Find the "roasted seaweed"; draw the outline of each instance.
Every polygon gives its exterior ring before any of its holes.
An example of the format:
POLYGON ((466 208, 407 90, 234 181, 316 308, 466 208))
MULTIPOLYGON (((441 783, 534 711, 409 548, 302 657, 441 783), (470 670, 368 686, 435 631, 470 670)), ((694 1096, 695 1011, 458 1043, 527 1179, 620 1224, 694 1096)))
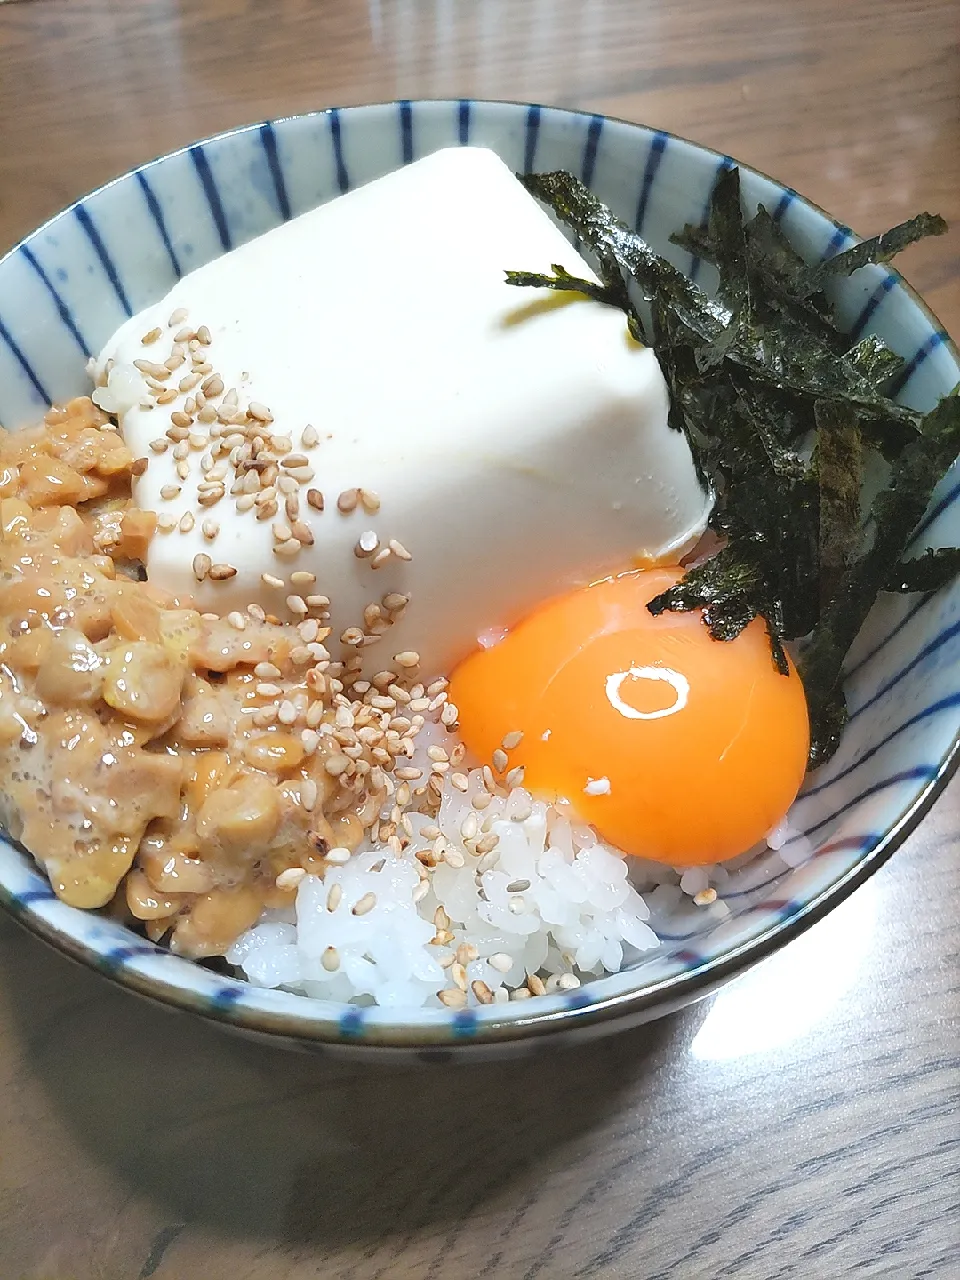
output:
POLYGON ((796 641, 811 715, 811 765, 824 761, 835 749, 845 718, 841 676, 845 655, 880 591, 935 591, 960 572, 960 551, 948 548, 903 560, 936 483, 960 451, 960 396, 947 396, 926 416, 890 398, 904 360, 872 334, 855 342, 838 326, 826 290, 830 282, 872 263, 887 262, 906 245, 947 230, 942 218, 927 213, 823 261, 808 265, 763 205, 750 220, 743 216, 738 169, 725 166, 715 180, 705 225, 685 227, 673 241, 716 267, 717 287, 709 294, 657 254, 572 175, 562 172, 522 176, 521 181, 571 229, 595 260, 600 283, 576 278, 554 265, 551 275, 509 270, 510 284, 579 292, 624 310, 632 333, 655 348, 670 392, 670 425, 686 434, 701 481, 716 499, 709 524, 722 541, 721 550, 648 605, 653 613, 702 609, 704 623, 718 641, 731 640, 756 617, 764 619, 776 667, 786 673, 785 641, 796 641), (884 458, 890 480, 865 511, 863 478, 871 455, 884 458))

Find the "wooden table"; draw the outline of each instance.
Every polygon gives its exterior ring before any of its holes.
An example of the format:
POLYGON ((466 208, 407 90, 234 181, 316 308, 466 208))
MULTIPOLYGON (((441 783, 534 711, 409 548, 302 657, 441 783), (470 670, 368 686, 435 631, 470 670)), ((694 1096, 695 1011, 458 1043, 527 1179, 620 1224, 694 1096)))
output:
MULTIPOLYGON (((151 1008, 51 953, 5 919, 0 920, 0 1278, 7 1280, 305 1280, 617 1277, 626 1280, 750 1280, 960 1276, 960 1056, 958 790, 955 786, 885 869, 813 932, 709 1002, 631 1035, 536 1062, 429 1071, 339 1068, 232 1039, 196 1022, 151 1008)), ((235 124, 317 107, 397 97, 472 95, 546 101, 613 113, 691 136, 777 175, 866 234, 928 207, 960 222, 960 5, 950 0, 383 0, 28 0, 0 7, 0 248, 83 192, 149 156, 235 124)), ((960 234, 913 249, 903 267, 950 329, 960 333, 960 234)))

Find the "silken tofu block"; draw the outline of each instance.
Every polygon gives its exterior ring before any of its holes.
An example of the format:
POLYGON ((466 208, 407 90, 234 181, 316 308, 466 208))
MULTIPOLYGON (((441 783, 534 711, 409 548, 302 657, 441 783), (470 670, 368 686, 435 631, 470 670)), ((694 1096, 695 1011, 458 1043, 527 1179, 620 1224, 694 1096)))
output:
POLYGON ((579 276, 593 276, 589 266, 495 154, 484 148, 442 150, 284 224, 185 276, 159 304, 130 319, 106 344, 99 363, 114 362, 99 402, 118 413, 123 436, 150 465, 136 482, 135 501, 161 515, 146 565, 151 581, 220 614, 255 603, 282 618, 325 609, 319 595, 330 599, 331 650, 348 627, 381 638, 368 642, 370 670, 384 667, 398 650, 417 650, 425 674, 446 671, 485 634, 508 625, 541 601, 565 589, 643 562, 676 558, 700 536, 709 508, 683 435, 667 426, 668 394, 655 354, 629 337, 622 312, 586 298, 506 285, 505 269, 548 270, 557 263, 579 276), (207 406, 198 412, 191 370, 199 364, 208 389, 207 406), (382 598, 411 597, 400 616, 383 610, 382 598), (178 350, 185 362, 170 373, 156 367, 178 350))

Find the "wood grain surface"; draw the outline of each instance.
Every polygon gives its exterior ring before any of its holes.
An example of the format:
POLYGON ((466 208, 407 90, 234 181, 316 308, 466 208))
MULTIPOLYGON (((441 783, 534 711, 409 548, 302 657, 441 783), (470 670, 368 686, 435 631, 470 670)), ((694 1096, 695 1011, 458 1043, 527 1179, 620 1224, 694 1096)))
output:
MULTIPOLYGON (((336 1067, 240 1040, 141 1002, 67 962, 0 918, 0 1280, 333 1280, 595 1277, 611 1280, 751 1280, 960 1277, 960 961, 960 791, 954 786, 887 867, 819 927, 709 1002, 628 1036, 527 1062, 429 1071, 336 1067)), ((778 176, 866 235, 926 207, 960 223, 960 4, 952 0, 201 0, 31 0, 0 6, 0 251, 85 190, 156 154, 228 126, 328 105, 417 96, 505 97, 597 109, 688 135, 778 176)), ((960 233, 912 250, 902 265, 950 330, 960 333, 960 233)))

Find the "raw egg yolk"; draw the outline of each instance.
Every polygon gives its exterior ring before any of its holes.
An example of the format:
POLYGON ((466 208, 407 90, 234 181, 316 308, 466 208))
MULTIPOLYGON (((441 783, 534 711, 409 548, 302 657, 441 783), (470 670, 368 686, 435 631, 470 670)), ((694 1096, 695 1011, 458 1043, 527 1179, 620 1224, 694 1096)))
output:
POLYGON ((453 672, 449 696, 458 708, 462 740, 478 760, 493 764, 496 751, 509 747, 507 770, 523 766, 523 785, 546 800, 564 799, 610 843, 627 853, 679 866, 712 863, 738 856, 764 837, 784 817, 804 778, 809 742, 807 707, 801 682, 792 664, 786 677, 775 669, 764 622, 755 619, 734 641, 713 640, 699 612, 651 614, 645 605, 681 578, 679 569, 654 569, 623 574, 554 599, 526 618, 493 647, 472 653, 453 672))

